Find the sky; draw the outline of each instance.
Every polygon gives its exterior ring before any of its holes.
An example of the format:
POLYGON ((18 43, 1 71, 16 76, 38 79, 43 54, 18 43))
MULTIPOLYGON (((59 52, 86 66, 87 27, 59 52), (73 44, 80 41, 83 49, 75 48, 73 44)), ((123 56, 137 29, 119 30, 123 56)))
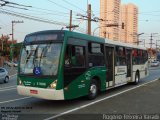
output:
MULTIPOLYGON (((87 0, 24 0, 8 0, 8 1, 24 5, 31 6, 33 7, 28 7, 18 6, 16 7, 26 8, 29 10, 25 10, 16 8, 8 7, 6 6, 0 7, 0 35, 5 34, 3 35, 7 35, 11 34, 12 29, 11 25, 12 27, 11 21, 16 20, 23 21, 23 23, 20 23, 14 24, 14 38, 19 42, 23 41, 26 34, 28 34, 37 31, 56 29, 60 29, 65 26, 69 24, 69 14, 70 10, 73 10, 73 24, 75 25, 79 25, 80 27, 76 29, 75 30, 75 31, 82 32, 86 32, 86 21, 81 20, 76 18, 79 18, 78 14, 86 15, 87 5, 87 0), (17 17, 2 13, 1 11, 5 11, 22 15, 28 15, 33 18, 35 18, 48 20, 53 23, 52 24, 30 20, 19 17, 17 17), (62 24, 61 25, 53 24, 54 23, 62 24)), ((160 0, 121 0, 121 4, 133 3, 134 4, 139 7, 139 12, 138 33, 146 33, 141 36, 140 35, 140 39, 145 39, 149 44, 149 41, 151 33, 159 33, 154 36, 154 40, 160 40, 160 9, 159 4, 160 6, 160 0)), ((100 0, 88 0, 88 1, 92 6, 92 11, 93 17, 99 17, 100 11, 100 0)), ((92 33, 99 25, 99 23, 92 23, 92 33)), ((96 32, 97 36, 98 34, 98 29, 96 32)))

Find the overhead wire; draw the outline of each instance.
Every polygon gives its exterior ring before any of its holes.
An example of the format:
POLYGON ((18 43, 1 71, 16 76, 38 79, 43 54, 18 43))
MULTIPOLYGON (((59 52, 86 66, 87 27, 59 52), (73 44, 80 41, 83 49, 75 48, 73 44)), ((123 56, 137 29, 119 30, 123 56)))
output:
POLYGON ((6 10, 4 9, 0 9, 0 13, 14 16, 23 18, 32 20, 42 22, 51 24, 60 25, 66 26, 68 24, 61 22, 51 20, 38 17, 33 16, 20 13, 13 11, 6 10))
MULTIPOLYGON (((0 13, 2 14, 11 15, 9 16, 14 16, 22 18, 36 21, 45 23, 58 25, 63 26, 67 26, 68 24, 63 22, 55 21, 47 19, 41 18, 42 17, 37 17, 30 15, 26 14, 13 11, 1 8, 0 9, 0 13)), ((16 3, 11 2, 4 0, 0 0, 1 2, 5 2, 3 4, 3 6, 15 8, 20 9, 26 10, 24 11, 38 12, 50 15, 52 14, 53 15, 58 15, 60 14, 55 14, 58 12, 56 11, 50 10, 48 9, 40 8, 33 6, 24 5, 16 3), (26 8, 16 7, 19 6, 28 7, 26 8), (41 11, 37 11, 32 9, 42 10, 41 11), (40 12, 42 11, 47 11, 45 12, 40 12), (48 13, 50 12, 55 12, 53 13, 48 13), (13 6, 16 5, 18 6, 13 6), (11 4, 13 5, 10 5, 11 4)), ((56 5, 65 9, 70 10, 70 9, 56 3, 51 0, 46 0, 56 5)), ((80 28, 76 28, 77 32, 78 31, 84 32, 84 29, 79 27, 80 28)), ((68 13, 60 12, 57 13, 61 13, 68 15, 68 16, 61 15, 59 16, 65 17, 69 17, 68 13)), ((77 8, 79 8, 73 4, 69 3, 70 2, 64 1, 67 3, 77 8)), ((80 8, 78 9, 80 9, 85 12, 87 11, 85 11, 80 8)), ((79 26, 81 23, 80 21, 79 26)), ((74 11, 73 13, 75 13, 74 11)))
POLYGON ((67 10, 71 10, 70 9, 59 4, 51 0, 47 0, 47 1, 56 5, 67 10))
POLYGON ((73 4, 69 2, 66 0, 61 0, 68 4, 74 7, 79 9, 80 10, 84 12, 86 12, 86 11, 73 4))

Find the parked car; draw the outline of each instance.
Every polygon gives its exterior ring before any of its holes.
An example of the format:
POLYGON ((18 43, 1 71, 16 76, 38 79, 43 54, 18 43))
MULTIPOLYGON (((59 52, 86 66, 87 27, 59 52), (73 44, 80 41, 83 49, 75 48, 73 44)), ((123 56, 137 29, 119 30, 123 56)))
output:
POLYGON ((159 61, 152 61, 151 63, 151 67, 158 67, 159 65, 159 61))
POLYGON ((0 68, 0 82, 8 83, 9 82, 9 78, 8 71, 4 68, 0 68))
POLYGON ((4 61, 4 65, 8 65, 8 61, 4 61))
POLYGON ((13 62, 12 61, 8 61, 8 66, 12 67, 13 66, 13 62))
POLYGON ((19 65, 15 62, 11 61, 7 61, 4 63, 10 67, 14 67, 12 66, 16 67, 19 65))
POLYGON ((18 66, 18 63, 16 62, 12 62, 13 66, 16 67, 18 66))

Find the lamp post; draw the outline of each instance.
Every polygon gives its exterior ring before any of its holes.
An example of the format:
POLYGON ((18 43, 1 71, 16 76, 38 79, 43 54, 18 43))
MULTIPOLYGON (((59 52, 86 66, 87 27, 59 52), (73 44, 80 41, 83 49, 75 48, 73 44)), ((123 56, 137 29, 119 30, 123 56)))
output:
MULTIPOLYGON (((99 28, 104 27, 118 27, 120 25, 116 24, 107 24, 103 26, 100 26, 94 29, 93 33, 93 37, 95 35, 95 31, 99 28)), ((109 37, 109 32, 108 34, 108 39, 109 37)), ((106 32, 103 33, 106 34, 106 32)))
POLYGON ((145 33, 140 33, 138 34, 137 35, 137 45, 139 45, 139 36, 143 35, 145 33))

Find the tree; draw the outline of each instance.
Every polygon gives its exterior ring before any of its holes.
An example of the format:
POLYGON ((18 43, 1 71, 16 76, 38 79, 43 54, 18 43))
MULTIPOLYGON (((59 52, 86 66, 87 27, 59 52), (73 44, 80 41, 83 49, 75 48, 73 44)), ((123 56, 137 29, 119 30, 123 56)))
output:
POLYGON ((2 35, 0 38, 0 50, 1 56, 9 55, 9 47, 8 40, 11 38, 7 35, 2 35))

